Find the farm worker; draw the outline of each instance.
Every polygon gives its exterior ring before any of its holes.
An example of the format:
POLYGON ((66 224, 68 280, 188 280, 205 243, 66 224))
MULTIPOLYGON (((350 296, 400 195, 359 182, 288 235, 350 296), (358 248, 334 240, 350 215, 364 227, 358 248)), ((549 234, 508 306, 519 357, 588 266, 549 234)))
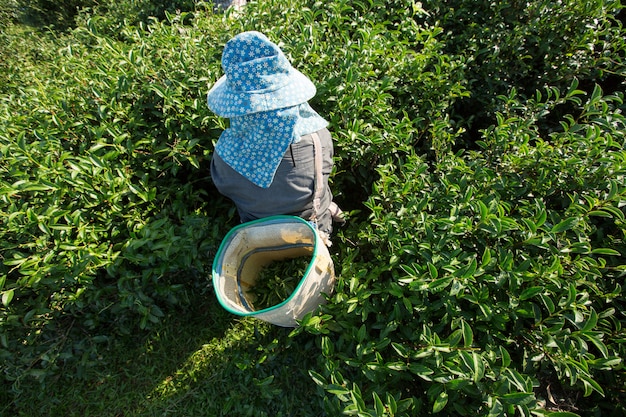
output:
POLYGON ((274 215, 285 214, 297 216, 309 220, 314 216, 313 203, 315 170, 313 132, 319 136, 322 147, 322 172, 323 184, 316 221, 321 235, 328 239, 332 231, 332 220, 343 222, 343 215, 333 200, 328 180, 333 164, 333 145, 327 122, 307 102, 315 96, 316 88, 304 74, 293 68, 281 50, 262 33, 251 31, 238 34, 225 44, 221 62, 224 74, 209 91, 207 97, 208 107, 219 116, 229 118, 229 128, 223 131, 215 147, 211 163, 211 177, 219 192, 233 201, 237 208, 241 223, 274 215))

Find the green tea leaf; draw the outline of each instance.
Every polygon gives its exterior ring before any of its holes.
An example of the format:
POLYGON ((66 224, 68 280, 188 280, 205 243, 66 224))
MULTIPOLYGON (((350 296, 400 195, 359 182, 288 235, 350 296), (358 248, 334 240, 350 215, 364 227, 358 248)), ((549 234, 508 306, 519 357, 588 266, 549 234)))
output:
POLYGON ((325 387, 327 384, 326 379, 320 374, 312 370, 309 370, 308 372, 310 376, 317 385, 321 387, 325 387))
POLYGON ((6 307, 8 307, 14 297, 14 289, 10 289, 5 291, 2 293, 2 304, 6 307))
POLYGON ((438 275, 438 272, 436 266, 429 262, 427 263, 430 276, 433 279, 437 279, 438 275))
POLYGON ((383 403, 378 394, 374 391, 373 393, 374 403, 376 414, 377 416, 381 417, 385 415, 385 407, 383 403))
POLYGON ((489 247, 485 247, 482 257, 481 264, 481 268, 486 269, 490 263, 492 258, 491 253, 491 249, 490 251, 489 247))
POLYGON ((334 384, 330 384, 325 386, 326 391, 327 391, 332 394, 337 395, 347 395, 351 393, 351 391, 345 387, 340 385, 334 384))
POLYGON ((569 230, 576 226, 580 220, 576 217, 570 217, 566 219, 553 226, 551 230, 551 233, 561 233, 565 231, 569 230))
POLYGON ((604 391, 600 384, 590 376, 583 373, 581 373, 578 375, 583 384, 585 392, 584 395, 586 397, 590 396, 594 391, 604 396, 604 391))
MULTIPOLYGON (((426 366, 416 363, 410 363, 408 368, 410 372, 411 372, 423 378, 433 374, 434 372, 432 369, 426 366)), ((427 379, 425 380, 429 380, 431 379, 427 379)))
POLYGON ((464 320, 461 321, 461 326, 463 334, 464 343, 464 347, 470 347, 473 345, 474 337, 472 329, 470 325, 464 320))
POLYGON ((500 397, 503 401, 509 404, 519 405, 522 404, 527 404, 535 399, 535 395, 533 393, 525 392, 518 392, 516 393, 509 393, 504 395, 500 397))
POLYGON ((601 210, 594 210, 587 213, 590 216, 603 217, 607 218, 611 218, 612 216, 611 214, 605 211, 601 210))
POLYGON ((544 290, 544 286, 534 286, 526 289, 520 294, 519 299, 523 301, 531 298, 538 294, 544 290))
POLYGON ((435 280, 429 283, 428 288, 432 290, 433 291, 440 291, 450 285, 454 279, 453 277, 444 277, 435 280))
POLYGON ((591 308, 590 310, 590 314, 588 319, 582 327, 580 332, 586 332, 590 331, 595 328, 598 322, 598 316, 595 310, 596 309, 591 308))
POLYGON ((618 251, 610 248, 596 248, 591 251, 592 254, 601 255, 619 256, 622 254, 618 251))
POLYGON ((446 391, 442 391, 436 398, 434 403, 433 406, 433 413, 438 413, 442 411, 445 407, 447 405, 448 399, 448 395, 446 391))

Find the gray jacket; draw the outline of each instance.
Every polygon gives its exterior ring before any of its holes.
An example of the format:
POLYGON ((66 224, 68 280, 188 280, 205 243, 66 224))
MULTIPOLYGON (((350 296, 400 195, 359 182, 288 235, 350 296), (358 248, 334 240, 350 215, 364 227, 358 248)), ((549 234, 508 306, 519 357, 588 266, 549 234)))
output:
MULTIPOLYGON (((315 168, 314 163, 314 147, 311 134, 302 136, 300 141, 291 145, 287 150, 277 170, 273 181, 269 188, 264 189, 254 184, 239 174, 223 161, 216 151, 212 154, 211 173, 212 179, 220 193, 232 200, 237 207, 241 222, 245 222, 274 215, 283 214, 298 216, 309 220, 313 214, 312 201, 313 197, 315 168)), ((333 147, 331 133, 325 128, 317 132, 322 145, 323 161, 322 173, 324 189, 320 204, 320 212, 317 217, 319 230, 331 234, 332 230, 332 222, 330 213, 328 209, 332 201, 332 196, 328 181, 333 165, 333 147)))

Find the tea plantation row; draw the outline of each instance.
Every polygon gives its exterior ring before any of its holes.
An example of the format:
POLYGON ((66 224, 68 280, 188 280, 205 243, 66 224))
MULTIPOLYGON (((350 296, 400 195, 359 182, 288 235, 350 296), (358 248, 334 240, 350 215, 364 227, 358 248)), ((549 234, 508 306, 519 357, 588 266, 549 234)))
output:
MULTIPOLYGON (((157 328, 167 312, 188 306, 193 293, 207 291, 206 303, 216 303, 207 287, 212 259, 223 235, 238 222, 231 203, 221 198, 211 183, 207 164, 225 122, 206 109, 205 92, 221 74, 220 57, 224 42, 242 30, 260 30, 279 43, 294 65, 311 78, 319 89, 311 105, 330 121, 337 157, 332 187, 341 206, 349 213, 349 224, 336 232, 332 249, 339 282, 326 307, 307 317, 289 338, 314 337, 320 359, 307 372, 318 388, 318 407, 301 415, 624 415, 626 402, 625 235, 626 175, 624 82, 626 49, 620 1, 384 1, 251 1, 242 11, 215 12, 210 2, 124 1, 109 5, 77 1, 68 8, 42 1, 3 0, 0 60, 0 355, 5 404, 19 405, 25 387, 50 385, 60 373, 97 366, 99 354, 115 339, 157 328), (56 29, 46 30, 18 24, 26 12, 34 23, 52 15, 56 29)), ((255 415, 289 415, 269 408, 255 415)))

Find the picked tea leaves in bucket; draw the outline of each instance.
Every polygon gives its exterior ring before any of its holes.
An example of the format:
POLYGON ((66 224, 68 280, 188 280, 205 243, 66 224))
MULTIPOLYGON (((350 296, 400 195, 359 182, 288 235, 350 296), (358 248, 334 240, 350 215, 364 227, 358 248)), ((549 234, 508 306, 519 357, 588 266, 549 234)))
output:
POLYGON ((299 257, 277 261, 274 261, 260 269, 257 280, 253 287, 247 291, 252 297, 255 310, 266 309, 281 303, 290 297, 305 274, 311 260, 310 257, 299 257))
POLYGON ((333 292, 335 282, 334 265, 327 248, 313 224, 297 216, 279 215, 251 221, 234 227, 223 239, 213 263, 212 280, 215 293, 220 304, 228 311, 239 316, 252 317, 283 327, 296 327, 300 319, 326 302, 326 297, 333 292))

